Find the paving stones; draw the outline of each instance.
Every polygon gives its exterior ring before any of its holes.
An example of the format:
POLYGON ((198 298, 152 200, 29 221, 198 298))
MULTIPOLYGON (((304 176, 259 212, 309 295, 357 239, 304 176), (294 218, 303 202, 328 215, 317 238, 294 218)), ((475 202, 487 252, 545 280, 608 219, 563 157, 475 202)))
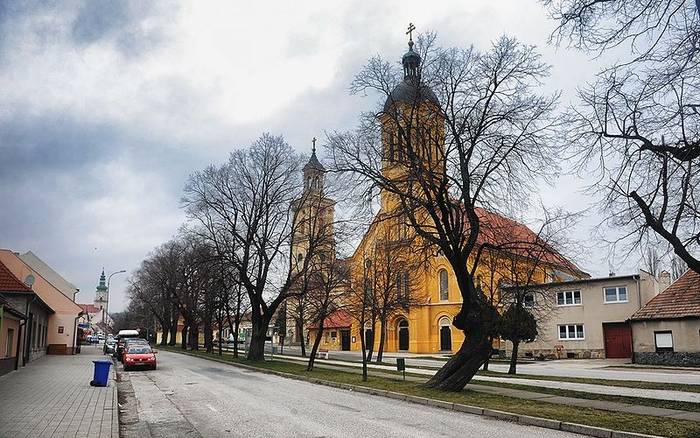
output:
POLYGON ((30 363, 19 370, 0 377, 0 393, 3 401, 0 405, 0 437, 81 437, 118 438, 117 392, 112 369, 109 387, 93 387, 88 384, 93 376, 93 360, 104 358, 101 347, 84 346, 80 355, 64 356, 45 356, 30 363))

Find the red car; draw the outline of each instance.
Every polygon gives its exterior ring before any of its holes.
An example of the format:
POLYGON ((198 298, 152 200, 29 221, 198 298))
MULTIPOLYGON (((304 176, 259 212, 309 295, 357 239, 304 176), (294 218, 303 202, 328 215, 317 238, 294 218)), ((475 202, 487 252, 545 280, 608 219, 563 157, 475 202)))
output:
POLYGON ((126 346, 123 355, 123 360, 124 370, 127 371, 136 368, 143 368, 155 370, 157 365, 156 358, 156 351, 152 350, 150 346, 139 344, 133 344, 126 346))

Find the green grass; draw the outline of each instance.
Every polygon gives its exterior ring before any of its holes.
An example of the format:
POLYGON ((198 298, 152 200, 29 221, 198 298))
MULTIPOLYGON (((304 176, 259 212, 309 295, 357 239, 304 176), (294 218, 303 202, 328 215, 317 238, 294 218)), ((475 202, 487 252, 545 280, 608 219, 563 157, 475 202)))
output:
MULTIPOLYGON (((499 372, 480 370, 477 375, 493 377, 512 378, 561 382, 593 384, 598 385, 622 387, 641 389, 670 390, 687 392, 700 393, 700 385, 671 383, 650 382, 640 381, 588 378, 553 376, 544 376, 528 374, 515 374, 515 375, 499 372)), ((423 365, 407 365, 408 368, 422 369, 427 370, 438 370, 439 367, 423 365)), ((379 363, 373 361, 368 364, 374 364, 392 366, 396 366, 395 362, 389 362, 383 361, 379 363)), ((334 358, 331 360, 350 363, 358 363, 360 362, 343 359, 334 358)), ((430 356, 411 358, 412 359, 426 359, 430 356)), ((492 359, 491 363, 495 363, 492 359)))
MULTIPOLYGON (((203 352, 186 351, 187 354, 224 362, 235 362, 262 369, 266 369, 295 375, 392 391, 418 396, 521 414, 619 430, 678 438, 684 438, 700 436, 700 423, 685 420, 648 416, 563 405, 538 401, 481 393, 473 391, 448 392, 427 388, 419 382, 405 382, 394 379, 370 376, 367 382, 362 382, 361 376, 355 373, 318 368, 308 373, 304 364, 293 363, 281 361, 251 362, 241 358, 235 359, 231 356, 220 356, 203 352)), ((162 348, 169 351, 182 352, 179 348, 162 348)))
POLYGON ((700 412, 700 404, 696 403, 682 401, 666 400, 604 394, 599 394, 573 390, 542 387, 535 387, 527 385, 485 381, 476 381, 475 384, 482 385, 509 388, 545 394, 585 399, 590 400, 597 400, 646 406, 687 411, 692 412, 700 412))

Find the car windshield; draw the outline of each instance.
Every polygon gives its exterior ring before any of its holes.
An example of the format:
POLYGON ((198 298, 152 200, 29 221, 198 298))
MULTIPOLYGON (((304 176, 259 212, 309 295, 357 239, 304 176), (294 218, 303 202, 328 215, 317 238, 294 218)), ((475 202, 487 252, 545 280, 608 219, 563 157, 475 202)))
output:
POLYGON ((133 354, 145 354, 153 352, 149 346, 142 345, 139 345, 137 346, 130 346, 128 349, 128 353, 133 354))

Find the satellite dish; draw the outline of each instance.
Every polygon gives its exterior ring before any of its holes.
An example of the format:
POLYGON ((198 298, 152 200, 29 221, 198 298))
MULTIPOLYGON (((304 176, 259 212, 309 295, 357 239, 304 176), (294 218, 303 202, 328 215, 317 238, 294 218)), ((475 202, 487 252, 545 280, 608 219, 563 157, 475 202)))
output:
POLYGON ((31 288, 35 282, 35 278, 34 276, 30 274, 25 279, 25 284, 31 288))

